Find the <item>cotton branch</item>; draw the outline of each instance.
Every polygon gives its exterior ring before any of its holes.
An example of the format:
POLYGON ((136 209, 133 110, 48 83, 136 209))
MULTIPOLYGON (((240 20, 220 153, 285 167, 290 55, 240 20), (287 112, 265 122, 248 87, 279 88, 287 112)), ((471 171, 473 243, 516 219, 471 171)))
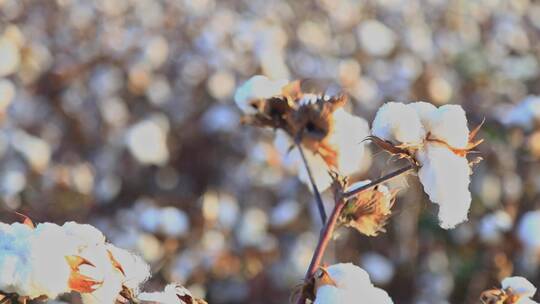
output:
POLYGON ((305 154, 301 144, 300 143, 296 143, 296 145, 298 149, 302 159, 305 168, 307 172, 312 189, 314 193, 318 209, 321 219, 323 225, 326 223, 327 219, 326 211, 325 211, 321 195, 313 177, 311 169, 307 160, 305 156, 305 154))
MULTIPOLYGON (((308 269, 306 273, 305 280, 309 280, 315 273, 319 267, 336 227, 341 213, 347 202, 347 199, 359 193, 370 189, 380 184, 414 169, 414 165, 411 164, 407 166, 390 173, 374 181, 353 190, 336 195, 336 203, 330 216, 330 217, 322 229, 317 246, 313 255, 308 269)), ((302 294, 296 304, 305 304, 305 295, 302 294)))

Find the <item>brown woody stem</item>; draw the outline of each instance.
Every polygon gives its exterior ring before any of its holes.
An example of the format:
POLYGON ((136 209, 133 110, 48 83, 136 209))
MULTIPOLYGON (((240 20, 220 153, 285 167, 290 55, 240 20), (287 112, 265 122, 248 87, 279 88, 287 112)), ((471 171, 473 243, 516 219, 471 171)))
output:
MULTIPOLYGON (((319 267, 338 222, 339 217, 346 204, 348 198, 368 189, 372 188, 382 183, 407 172, 415 168, 415 166, 411 164, 388 174, 368 184, 350 191, 342 193, 339 197, 336 198, 336 203, 328 221, 326 223, 322 229, 317 246, 313 255, 308 269, 306 273, 305 280, 308 281, 315 273, 319 267)), ((306 297, 302 294, 296 304, 305 304, 306 297)))
POLYGON ((313 177, 311 169, 307 160, 303 149, 300 143, 296 143, 296 145, 299 151, 305 168, 307 172, 312 189, 314 193, 318 209, 321 219, 323 225, 326 223, 327 217, 326 213, 320 193, 313 177))

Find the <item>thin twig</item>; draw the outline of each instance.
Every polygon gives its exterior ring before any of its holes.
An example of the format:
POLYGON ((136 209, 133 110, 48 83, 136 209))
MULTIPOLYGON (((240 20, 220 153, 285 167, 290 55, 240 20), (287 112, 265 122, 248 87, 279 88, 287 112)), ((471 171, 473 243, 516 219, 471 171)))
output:
POLYGON ((402 168, 392 172, 386 175, 367 184, 349 191, 342 194, 343 197, 348 198, 357 194, 361 192, 376 186, 384 182, 409 171, 415 168, 416 167, 412 164, 409 165, 402 168))
MULTIPOLYGON (((350 191, 343 193, 336 198, 336 203, 328 221, 326 223, 322 229, 317 246, 311 260, 310 265, 306 273, 305 280, 309 280, 315 273, 318 269, 337 224, 341 212, 345 206, 348 198, 356 194, 374 187, 382 183, 407 172, 415 168, 415 166, 411 164, 388 174, 368 184, 350 191)), ((306 298, 302 294, 296 304, 305 304, 306 298)))
POLYGON ((311 186, 315 196, 315 198, 321 219, 323 225, 326 223, 327 217, 326 213, 320 193, 313 177, 311 169, 307 160, 303 149, 300 143, 296 143, 296 145, 300 153, 303 163, 308 175, 311 186))

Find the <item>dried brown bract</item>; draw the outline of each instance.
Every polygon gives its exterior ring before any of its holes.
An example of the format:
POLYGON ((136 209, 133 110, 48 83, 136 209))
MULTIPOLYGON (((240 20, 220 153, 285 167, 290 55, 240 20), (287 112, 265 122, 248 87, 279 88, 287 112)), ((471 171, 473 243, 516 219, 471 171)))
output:
POLYGON ((518 302, 521 297, 514 294, 511 288, 503 289, 499 289, 495 288, 484 291, 481 295, 480 298, 483 304, 513 304, 518 302))
MULTIPOLYGON (((355 229, 366 236, 375 236, 382 232, 386 231, 384 227, 391 215, 391 209, 394 204, 397 191, 389 191, 385 186, 380 185, 373 188, 360 192, 348 200, 345 207, 340 216, 340 222, 347 226, 355 229)), ((370 181, 357 183, 357 187, 366 184, 370 181)))
POLYGON ((338 150, 328 140, 334 129, 334 123, 333 112, 344 106, 347 101, 346 95, 341 94, 334 96, 326 95, 320 91, 315 93, 309 92, 305 92, 302 85, 305 80, 296 80, 284 86, 281 90, 281 94, 276 95, 268 98, 261 98, 250 100, 249 104, 254 112, 247 115, 243 118, 243 122, 262 127, 267 127, 284 130, 290 137, 301 143, 312 152, 322 157, 329 167, 333 168, 337 166, 338 150))

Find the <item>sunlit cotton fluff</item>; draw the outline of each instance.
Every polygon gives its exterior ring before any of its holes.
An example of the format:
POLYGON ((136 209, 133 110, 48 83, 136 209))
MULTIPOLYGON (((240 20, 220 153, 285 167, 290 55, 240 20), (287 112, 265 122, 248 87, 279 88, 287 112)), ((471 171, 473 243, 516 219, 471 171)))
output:
POLYGON ((539 235, 540 227, 540 209, 535 211, 531 211, 524 214, 521 219, 517 231, 518 237, 526 249, 527 250, 533 252, 540 252, 540 233, 539 235))
POLYGON ((261 75, 257 75, 252 77, 239 87, 236 91, 234 98, 236 104, 246 115, 255 115, 258 111, 253 102, 257 100, 269 98, 278 95, 282 93, 282 89, 289 81, 285 79, 273 80, 261 75))
POLYGON ((330 278, 330 284, 326 284, 318 287, 316 293, 315 304, 347 304, 370 303, 384 304, 393 303, 388 294, 382 289, 375 287, 371 282, 368 273, 359 267, 349 263, 342 263, 329 266, 326 270, 330 278))
POLYGON ((519 304, 539 304, 531 299, 536 292, 537 288, 530 282, 526 279, 518 276, 513 277, 508 277, 504 279, 501 283, 503 289, 510 290, 513 295, 519 296, 519 300, 514 303, 519 304))
POLYGON ((483 241, 490 244, 494 244, 500 242, 503 238, 503 233, 508 231, 512 228, 513 224, 513 220, 511 216, 506 212, 502 210, 497 211, 487 215, 482 218, 478 227, 478 232, 481 239, 483 241))
POLYGON ((470 168, 467 159, 459 156, 455 154, 447 148, 436 144, 428 143, 423 150, 417 151, 417 158, 421 165, 421 167, 418 172, 418 176, 423 186, 425 192, 428 194, 431 201, 439 205, 439 210, 438 215, 441 227, 446 229, 453 228, 458 224, 466 220, 471 201, 471 195, 468 189, 470 181, 470 168))
POLYGON ((49 298, 55 298, 59 295, 70 291, 68 282, 71 270, 64 257, 76 253, 76 243, 68 241, 66 234, 60 226, 48 223, 38 225, 35 229, 19 223, 9 225, 1 223, 0 236, 0 282, 0 291, 13 293, 33 299, 43 295, 49 298))
POLYGON ((387 102, 377 112, 372 127, 372 134, 378 137, 389 141, 395 144, 416 145, 421 144, 424 139, 426 134, 418 115, 414 109, 402 103, 392 102, 387 102))
POLYGON ((433 202, 439 205, 439 218, 441 227, 446 229, 453 228, 458 224, 466 220, 471 201, 471 195, 468 189, 471 171, 467 159, 461 152, 469 149, 469 131, 465 114, 460 105, 445 105, 438 108, 426 102, 416 102, 405 105, 400 103, 391 102, 382 106, 377 113, 372 128, 372 134, 381 139, 389 141, 395 145, 407 150, 420 166, 418 175, 425 191, 433 202))
POLYGON ((144 261, 124 250, 107 243, 102 233, 91 225, 85 225, 72 222, 68 222, 61 226, 51 223, 42 223, 33 228, 28 225, 17 223, 9 225, 0 222, 0 281, 0 291, 10 293, 15 293, 22 297, 33 299, 44 296, 52 300, 61 294, 69 292, 76 286, 84 286, 82 282, 74 282, 74 273, 82 275, 79 279, 90 280, 95 283, 93 292, 82 292, 83 303, 114 304, 123 287, 129 288, 133 292, 137 292, 139 285, 149 277, 149 267, 144 261), (74 266, 73 259, 85 261, 74 266))
POLYGON ((540 96, 529 95, 531 96, 528 96, 518 104, 513 107, 509 109, 505 107, 500 108, 499 118, 502 123, 508 126, 517 126, 522 128, 526 130, 529 130, 533 128, 536 121, 540 120, 540 96))
MULTIPOLYGON (((328 135, 327 143, 337 151, 336 168, 330 168, 321 156, 313 152, 306 148, 303 149, 308 163, 309 163, 315 183, 321 192, 328 189, 332 182, 329 172, 330 169, 338 170, 341 175, 350 175, 357 172, 360 169, 365 156, 365 145, 363 141, 369 134, 369 127, 366 121, 362 118, 352 114, 340 108, 334 111, 332 118, 334 121, 332 133, 328 135)), ((309 178, 308 173, 302 162, 301 154, 297 148, 290 149, 293 143, 288 135, 281 130, 277 130, 276 135, 275 144, 278 150, 283 156, 284 162, 287 166, 298 170, 298 175, 300 180, 307 185, 309 185, 309 178)))
POLYGON ((186 304, 197 303, 193 301, 193 297, 188 289, 178 284, 170 284, 165 287, 164 291, 160 292, 145 292, 138 295, 138 300, 142 301, 142 303, 148 303, 171 304, 186 304), (187 303, 180 298, 190 299, 192 301, 187 303))

